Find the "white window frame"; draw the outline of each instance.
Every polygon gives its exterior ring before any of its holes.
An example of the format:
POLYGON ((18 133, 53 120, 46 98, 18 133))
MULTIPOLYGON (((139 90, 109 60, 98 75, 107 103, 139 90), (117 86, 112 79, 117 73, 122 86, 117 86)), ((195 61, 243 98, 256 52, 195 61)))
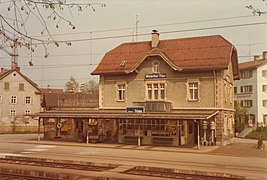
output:
POLYGON ((241 100, 241 106, 244 107, 248 107, 246 108, 251 107, 253 106, 253 101, 251 100, 241 100))
POLYGON ((26 109, 25 111, 25 115, 30 115, 31 114, 31 110, 30 109, 26 109))
POLYGON ((24 104, 33 104, 32 101, 33 98, 29 96, 25 96, 24 99, 24 104))
POLYGON ((247 79, 252 78, 253 75, 252 70, 248 70, 246 71, 242 71, 241 74, 241 79, 247 79))
POLYGON ((10 109, 10 115, 11 117, 15 117, 16 115, 16 110, 14 109, 10 109))
POLYGON ((199 93, 200 85, 199 81, 188 81, 187 84, 187 97, 188 101, 198 101, 200 98, 199 93), (197 86, 194 85, 198 84, 197 85, 197 86), (192 85, 194 86, 191 86, 192 85), (198 92, 195 92, 196 91, 198 92), (196 96, 198 97, 195 97, 196 96))
POLYGON ((161 81, 157 82, 147 82, 146 85, 146 99, 150 101, 164 101, 166 98, 166 83, 161 81))
POLYGON ((253 86, 251 85, 244 85, 246 86, 241 86, 240 88, 240 92, 243 93, 252 93, 253 91, 253 86))
POLYGON ((117 86, 117 101, 121 101, 124 102, 126 99, 126 83, 119 83, 115 86, 117 86))
POLYGON ((17 96, 13 95, 11 96, 10 97, 10 104, 17 104, 17 96))

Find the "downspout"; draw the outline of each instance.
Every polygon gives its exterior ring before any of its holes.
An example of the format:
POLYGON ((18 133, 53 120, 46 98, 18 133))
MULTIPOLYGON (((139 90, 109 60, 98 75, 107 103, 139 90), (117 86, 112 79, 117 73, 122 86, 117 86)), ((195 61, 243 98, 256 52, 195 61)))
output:
POLYGON ((214 86, 214 106, 216 109, 217 105, 217 87, 216 74, 215 70, 214 69, 213 74, 214 82, 213 80, 214 86))
MULTIPOLYGON (((213 70, 214 82, 213 80, 214 84, 214 107, 217 108, 217 92, 218 94, 217 89, 217 82, 216 78, 217 80, 216 76, 216 72, 217 71, 213 70)), ((216 127, 214 131, 215 141, 217 139, 216 134, 216 127)), ((214 121, 216 125, 216 117, 214 117, 214 121)), ((216 113, 217 114, 219 111, 216 112, 216 113)))

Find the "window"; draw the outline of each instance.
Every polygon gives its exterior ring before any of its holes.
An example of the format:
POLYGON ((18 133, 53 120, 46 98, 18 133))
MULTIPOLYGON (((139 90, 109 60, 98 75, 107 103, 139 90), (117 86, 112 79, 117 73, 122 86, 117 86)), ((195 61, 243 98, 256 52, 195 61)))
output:
POLYGON ((263 107, 267 107, 267 100, 263 100, 263 107))
POLYGON ((117 88, 118 96, 118 101, 125 101, 125 84, 118 84, 117 86, 118 90, 117 88))
POLYGON ((15 115, 16 117, 16 110, 15 109, 11 109, 10 112, 10 116, 14 117, 15 115))
POLYGON ((159 73, 159 62, 154 62, 153 65, 153 73, 159 73))
POLYGON ((252 85, 248 85, 246 86, 241 86, 240 90, 242 94, 243 93, 252 93, 252 85))
POLYGON ((11 96, 10 99, 10 104, 17 104, 17 96, 11 96))
POLYGON ((165 83, 150 83, 148 84, 147 85, 147 99, 150 100, 164 100, 165 98, 165 83))
POLYGON ((252 107, 252 100, 242 100, 241 102, 241 106, 244 107, 252 107))
POLYGON ((226 113, 224 116, 224 134, 227 135, 228 135, 228 129, 227 131, 228 125, 228 121, 226 113))
POLYGON ((31 114, 31 110, 27 109, 26 111, 25 109, 25 115, 30 115, 31 114))
POLYGON ((0 105, 2 102, 2 96, 0 96, 0 105))
POLYGON ((234 87, 234 94, 237 94, 237 87, 234 87))
POLYGON ((24 91, 24 84, 23 83, 19 83, 19 91, 24 91))
POLYGON ((194 100, 198 100, 199 99, 199 95, 198 82, 189 82, 188 85, 188 99, 194 101, 194 100))
POLYGON ((26 96, 25 98, 24 96, 24 104, 32 104, 32 98, 30 96, 26 96))
POLYGON ((262 87, 262 91, 267 93, 267 85, 263 85, 262 87))
POLYGON ((11 85, 7 82, 4 83, 4 88, 5 90, 9 90, 10 86, 11 85))
POLYGON ((241 78, 243 79, 247 79, 252 77, 252 71, 251 70, 249 71, 242 71, 241 74, 241 78))
POLYGON ((267 78, 267 70, 262 70, 262 77, 263 77, 267 78))

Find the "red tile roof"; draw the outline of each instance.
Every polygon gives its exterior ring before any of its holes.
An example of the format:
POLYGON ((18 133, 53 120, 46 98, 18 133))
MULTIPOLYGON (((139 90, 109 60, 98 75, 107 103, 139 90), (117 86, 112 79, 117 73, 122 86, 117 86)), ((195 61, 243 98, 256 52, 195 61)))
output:
POLYGON ((239 68, 241 71, 244 70, 255 69, 260 66, 266 64, 267 64, 267 60, 253 60, 255 61, 251 61, 242 63, 239 64, 239 68))
POLYGON ((151 49, 151 41, 130 43, 126 43, 122 44, 105 54, 105 55, 98 66, 91 74, 94 75, 100 74, 119 73, 128 73, 133 72, 144 59, 149 56, 159 55, 169 62, 173 69, 181 71, 188 70, 186 71, 195 70, 205 70, 209 69, 213 70, 218 69, 226 69, 232 59, 232 54, 234 50, 234 54, 237 64, 237 54, 236 50, 233 45, 226 40, 220 35, 215 35, 213 36, 196 37, 190 38, 177 39, 165 40, 161 40, 156 48, 151 49), (122 61, 127 61, 125 66, 121 67, 120 65, 122 61))

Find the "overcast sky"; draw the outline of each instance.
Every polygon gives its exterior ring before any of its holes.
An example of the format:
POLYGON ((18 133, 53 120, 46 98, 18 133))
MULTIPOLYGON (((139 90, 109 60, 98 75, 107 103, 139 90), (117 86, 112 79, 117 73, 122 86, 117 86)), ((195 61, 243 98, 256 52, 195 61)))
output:
MULTIPOLYGON (((101 1, 93 1, 106 3, 106 7, 94 6, 95 10, 88 8, 80 12, 73 10, 71 15, 68 10, 63 12, 65 16, 76 26, 75 30, 73 30, 63 22, 59 24, 59 28, 54 27, 56 23, 48 21, 51 32, 56 40, 63 40, 72 41, 72 46, 67 46, 61 43, 59 47, 49 44, 48 49, 49 54, 48 58, 44 59, 44 50, 40 45, 32 55, 27 51, 19 48, 19 57, 18 61, 22 72, 41 87, 64 88, 65 83, 73 76, 79 82, 86 82, 92 79, 98 80, 98 77, 90 75, 106 52, 125 42, 142 41, 148 41, 151 39, 150 34, 153 29, 157 29, 160 34, 160 39, 171 39, 191 37, 211 35, 221 35, 233 44, 238 49, 239 62, 243 62, 253 60, 253 55, 261 55, 263 51, 267 51, 267 14, 260 16, 253 16, 251 10, 245 7, 252 4, 256 9, 267 12, 267 5, 261 0, 164 0, 111 0, 101 1), (32 58, 34 65, 30 67, 27 62, 32 58), (136 36, 136 22, 137 24, 137 33, 141 36, 136 36), (256 23, 265 23, 264 24, 252 25, 256 23), (118 37, 124 35, 128 37, 118 37), (91 41, 90 38, 96 39, 91 41)), ((28 26, 28 33, 41 38, 46 38, 40 36, 41 26, 33 20, 28 26)), ((6 68, 10 68, 10 57, 6 54, 0 51, 0 66, 6 68)), ((0 12, 6 11, 6 3, 0 3, 0 12)), ((87 0, 82 0, 81 3, 92 2, 87 0)))

